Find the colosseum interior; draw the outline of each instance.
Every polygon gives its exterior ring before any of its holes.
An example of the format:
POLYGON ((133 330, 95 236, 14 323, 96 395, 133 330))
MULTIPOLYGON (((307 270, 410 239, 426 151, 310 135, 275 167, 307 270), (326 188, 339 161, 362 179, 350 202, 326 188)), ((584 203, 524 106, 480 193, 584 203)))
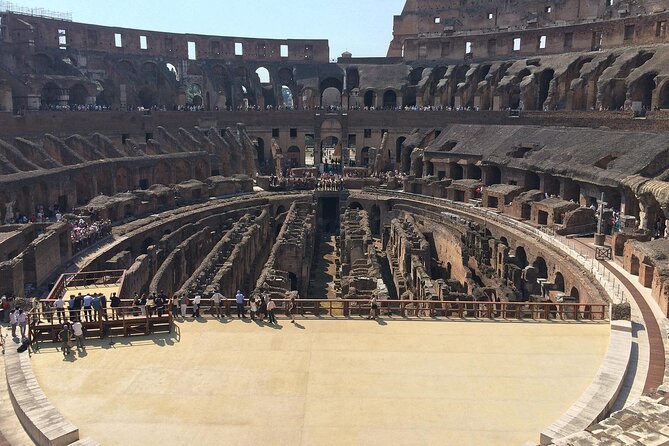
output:
POLYGON ((215 444, 388 444, 669 445, 669 45, 667 0, 490 0, 407 0, 402 13, 393 17, 393 37, 385 57, 356 57, 347 52, 331 62, 329 40, 288 40, 171 33, 94 25, 22 10, 0 9, 0 286, 5 376, 0 385, 0 445, 215 444), (62 323, 81 318, 87 348, 67 353, 71 334, 62 323), (249 318, 252 298, 276 305, 277 323, 249 318), (247 297, 240 321, 234 296, 247 297))

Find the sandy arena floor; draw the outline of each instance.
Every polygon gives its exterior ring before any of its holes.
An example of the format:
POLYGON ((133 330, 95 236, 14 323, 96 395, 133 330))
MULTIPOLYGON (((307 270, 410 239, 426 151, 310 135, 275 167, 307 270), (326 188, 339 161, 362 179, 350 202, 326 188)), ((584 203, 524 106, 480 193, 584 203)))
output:
POLYGON ((297 327, 280 319, 281 330, 235 320, 225 323, 212 321, 179 323, 180 335, 157 335, 151 338, 118 339, 112 348, 107 341, 91 340, 86 353, 68 361, 49 345, 33 357, 35 374, 50 400, 80 428, 82 438, 89 436, 105 445, 324 445, 522 445, 526 440, 538 441, 539 432, 565 412, 590 383, 598 369, 608 343, 609 324, 500 323, 428 321, 388 321, 383 324, 364 320, 298 320, 297 327))

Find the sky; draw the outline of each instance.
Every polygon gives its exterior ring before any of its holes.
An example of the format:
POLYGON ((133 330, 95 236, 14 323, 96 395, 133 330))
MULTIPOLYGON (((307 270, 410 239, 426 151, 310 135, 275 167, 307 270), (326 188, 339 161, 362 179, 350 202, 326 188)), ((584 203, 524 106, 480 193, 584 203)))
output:
MULTIPOLYGON (((12 0, 12 4, 20 7, 39 8, 72 14, 73 21, 102 25, 170 32, 281 39, 285 38, 328 39, 330 43, 330 57, 335 58, 345 51, 351 52, 354 57, 385 57, 392 34, 393 16, 401 13, 405 0, 292 0, 288 1, 268 0, 110 0, 36 0, 32 1, 12 0)), ((0 8, 4 2, 0 0, 0 8)))

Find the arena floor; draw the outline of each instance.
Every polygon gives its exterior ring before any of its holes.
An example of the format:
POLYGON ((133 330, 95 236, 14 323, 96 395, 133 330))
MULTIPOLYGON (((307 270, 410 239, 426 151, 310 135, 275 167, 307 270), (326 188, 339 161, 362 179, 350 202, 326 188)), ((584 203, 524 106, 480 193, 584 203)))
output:
POLYGON ((90 340, 88 351, 69 360, 49 345, 32 357, 36 377, 50 400, 79 427, 82 437, 90 437, 106 445, 170 445, 174 444, 279 445, 438 445, 522 445, 526 440, 538 441, 539 433, 566 411, 592 381, 607 348, 610 327, 605 323, 462 322, 430 321, 298 320, 297 326, 280 319, 280 329, 249 322, 209 321, 179 323, 179 334, 117 340, 112 347, 107 340, 90 340))

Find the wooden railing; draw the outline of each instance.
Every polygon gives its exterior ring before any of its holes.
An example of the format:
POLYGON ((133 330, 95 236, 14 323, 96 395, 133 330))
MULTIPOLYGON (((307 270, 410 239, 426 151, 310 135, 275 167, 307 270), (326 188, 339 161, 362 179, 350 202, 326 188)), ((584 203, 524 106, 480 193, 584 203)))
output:
POLYGON ((59 278, 50 292, 48 296, 48 300, 54 301, 59 297, 64 295, 66 288, 71 287, 97 285, 106 285, 118 283, 121 285, 123 281, 125 270, 108 270, 104 271, 82 272, 62 274, 59 278))

